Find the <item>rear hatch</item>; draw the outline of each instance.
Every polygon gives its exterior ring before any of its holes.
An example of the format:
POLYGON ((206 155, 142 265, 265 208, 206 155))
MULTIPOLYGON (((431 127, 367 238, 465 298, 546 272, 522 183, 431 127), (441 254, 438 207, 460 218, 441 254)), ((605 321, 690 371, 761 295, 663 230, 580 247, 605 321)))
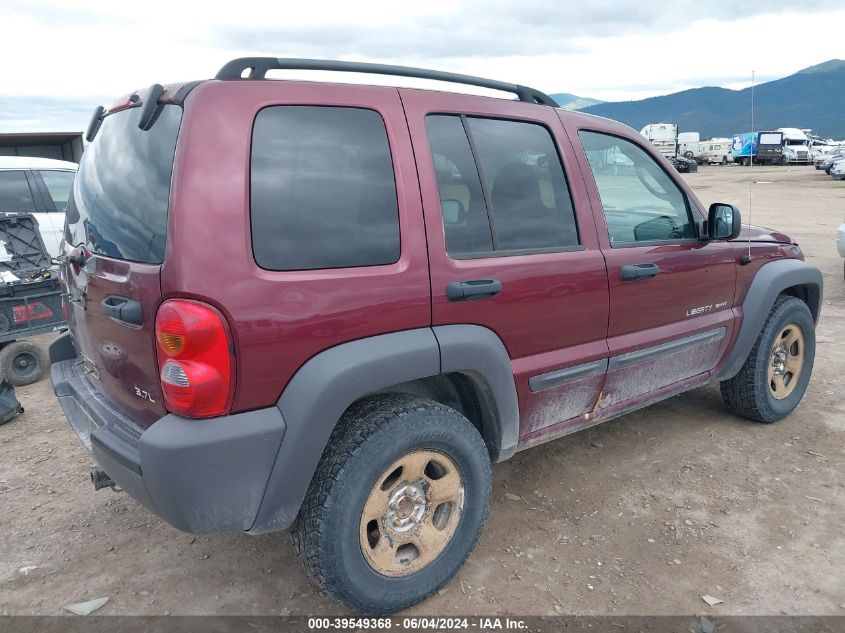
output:
POLYGON ((148 426, 165 414, 155 350, 155 314, 161 299, 160 270, 164 259, 171 182, 177 138, 183 110, 179 105, 164 105, 151 128, 142 131, 138 125, 142 109, 132 102, 132 106, 107 114, 92 143, 85 149, 68 203, 64 236, 62 277, 68 296, 68 322, 76 349, 87 367, 90 380, 110 405, 143 426, 148 426))

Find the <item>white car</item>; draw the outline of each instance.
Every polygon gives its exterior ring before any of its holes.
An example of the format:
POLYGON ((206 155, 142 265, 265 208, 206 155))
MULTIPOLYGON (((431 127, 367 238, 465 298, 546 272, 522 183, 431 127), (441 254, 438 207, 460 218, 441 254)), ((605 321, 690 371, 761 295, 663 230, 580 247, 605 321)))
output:
POLYGON ((840 159, 834 162, 830 171, 830 175, 835 178, 845 180, 845 159, 840 159))
POLYGON ((16 157, 0 156, 0 212, 23 212, 32 213, 38 222, 41 235, 48 253, 54 258, 58 256, 65 218, 65 213, 72 184, 78 167, 76 163, 50 159, 31 157, 16 157))
POLYGON ((837 240, 837 248, 840 256, 845 258, 845 219, 838 229, 837 240))

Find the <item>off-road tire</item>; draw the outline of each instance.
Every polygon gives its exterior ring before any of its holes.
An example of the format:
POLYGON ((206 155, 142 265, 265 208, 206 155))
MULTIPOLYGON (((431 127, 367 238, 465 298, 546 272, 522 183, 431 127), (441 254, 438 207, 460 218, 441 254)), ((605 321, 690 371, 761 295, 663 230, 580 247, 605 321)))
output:
POLYGON ((48 357, 45 351, 37 345, 29 341, 22 340, 11 342, 0 350, 0 376, 4 377, 11 384, 16 387, 32 384, 44 377, 50 364, 48 357))
POLYGON ((408 607, 429 597, 451 579, 472 552, 486 520, 491 492, 491 467, 488 452, 478 430, 457 411, 433 401, 409 395, 386 395, 369 398, 350 407, 331 435, 291 532, 295 552, 312 580, 340 603, 358 612, 372 614, 388 614, 408 607), (369 494, 386 468, 405 454, 424 449, 438 451, 448 456, 457 467, 464 485, 464 501, 459 520, 451 539, 436 559, 412 574, 398 577, 379 574, 365 559, 359 535, 361 513, 369 494))
POLYGON ((734 412, 746 418, 763 423, 773 423, 787 416, 797 406, 804 394, 812 373, 815 351, 815 329, 812 315, 807 305, 798 298, 781 295, 775 303, 748 357, 739 372, 733 378, 720 382, 722 399, 734 412), (771 361, 771 350, 775 340, 784 327, 792 322, 801 327, 805 340, 804 363, 795 387, 785 399, 778 400, 771 394, 768 382, 768 365, 771 361))

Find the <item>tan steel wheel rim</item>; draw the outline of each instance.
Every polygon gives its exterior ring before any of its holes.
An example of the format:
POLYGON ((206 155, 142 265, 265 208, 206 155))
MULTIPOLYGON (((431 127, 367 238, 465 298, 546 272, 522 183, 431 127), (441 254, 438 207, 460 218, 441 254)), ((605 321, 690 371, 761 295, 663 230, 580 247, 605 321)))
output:
POLYGON ((464 486, 460 472, 452 459, 440 451, 420 450, 409 453, 391 464, 376 482, 364 505, 359 526, 360 545, 367 563, 377 572, 386 576, 405 576, 419 571, 437 558, 450 542, 460 521, 464 503, 464 486))
POLYGON ((791 323, 784 327, 776 338, 772 347, 768 371, 768 382, 771 395, 776 399, 780 400, 786 398, 792 393, 796 386, 804 364, 806 346, 803 332, 797 324, 791 323))

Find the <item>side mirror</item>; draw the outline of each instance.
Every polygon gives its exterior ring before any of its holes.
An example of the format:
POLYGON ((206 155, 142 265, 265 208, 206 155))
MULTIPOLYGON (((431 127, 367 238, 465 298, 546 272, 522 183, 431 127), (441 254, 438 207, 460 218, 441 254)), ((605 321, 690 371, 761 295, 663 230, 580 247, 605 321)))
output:
POLYGON ((707 238, 713 240, 733 240, 737 238, 741 231, 741 214, 733 205, 722 203, 714 203, 709 207, 707 227, 707 238))

